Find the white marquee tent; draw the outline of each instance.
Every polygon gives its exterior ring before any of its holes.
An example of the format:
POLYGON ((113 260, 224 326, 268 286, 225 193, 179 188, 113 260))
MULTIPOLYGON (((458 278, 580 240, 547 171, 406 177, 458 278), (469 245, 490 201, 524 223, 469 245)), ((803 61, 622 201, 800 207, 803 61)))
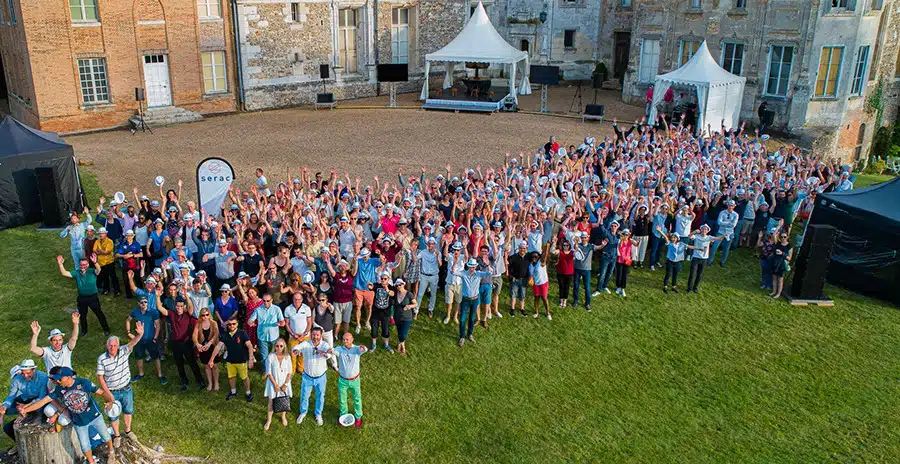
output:
POLYGON ((443 85, 444 89, 452 87, 452 77, 456 63, 465 62, 477 62, 496 63, 506 65, 509 77, 510 94, 518 104, 515 78, 517 67, 522 75, 518 93, 524 95, 531 94, 531 87, 528 79, 529 61, 527 52, 521 51, 512 46, 499 34, 491 23, 480 1, 474 12, 462 30, 448 45, 433 53, 425 54, 425 80, 420 96, 420 100, 428 100, 429 75, 432 62, 446 62, 446 72, 443 85), (525 61, 523 67, 518 67, 521 61, 525 61))
POLYGON ((710 54, 705 40, 689 61, 675 71, 657 76, 655 80, 652 105, 650 110, 649 119, 653 122, 657 116, 657 105, 662 102, 666 92, 671 86, 690 86, 696 88, 699 115, 697 121, 697 128, 704 128, 708 124, 713 125, 713 130, 718 130, 720 122, 724 120, 724 127, 729 128, 738 126, 746 78, 732 74, 721 67, 710 54))

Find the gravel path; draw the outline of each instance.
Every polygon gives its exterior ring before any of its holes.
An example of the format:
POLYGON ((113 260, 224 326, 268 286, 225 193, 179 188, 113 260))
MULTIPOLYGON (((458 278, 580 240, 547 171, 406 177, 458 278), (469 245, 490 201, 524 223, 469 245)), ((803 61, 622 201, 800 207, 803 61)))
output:
MULTIPOLYGON (((408 172, 418 172, 421 164, 432 174, 451 163, 455 173, 461 168, 502 163, 505 152, 530 152, 555 134, 564 146, 580 144, 585 135, 600 137, 613 134, 610 125, 559 117, 503 113, 491 115, 397 109, 391 110, 342 109, 331 111, 313 111, 309 107, 212 117, 200 122, 153 129, 154 134, 140 133, 134 136, 123 130, 68 137, 78 157, 88 158, 96 164, 92 168, 105 192, 123 191, 129 196, 134 185, 144 194, 155 189, 151 181, 157 174, 166 177, 166 186, 173 186, 178 178, 184 179, 184 198, 196 198, 195 172, 198 162, 209 156, 221 156, 235 167, 238 187, 245 188, 255 180, 254 169, 259 166, 265 170, 271 183, 284 180, 288 166, 294 169, 309 165, 310 170, 327 172, 330 167, 362 178, 362 186, 371 183, 371 176, 378 175, 382 181, 396 182, 397 168, 402 167, 408 172)), ((641 115, 642 109, 616 101, 614 92, 608 92, 597 102, 607 104, 607 115, 630 121, 641 115)), ((552 88, 550 100, 551 111, 566 111, 570 105, 574 88, 552 88)), ((386 97, 350 101, 346 105, 385 105, 386 97)), ((521 99, 523 109, 539 107, 539 92, 521 99)), ((416 105, 414 94, 399 95, 400 105, 416 105)), ((585 91, 585 104, 593 98, 593 91, 585 91)))

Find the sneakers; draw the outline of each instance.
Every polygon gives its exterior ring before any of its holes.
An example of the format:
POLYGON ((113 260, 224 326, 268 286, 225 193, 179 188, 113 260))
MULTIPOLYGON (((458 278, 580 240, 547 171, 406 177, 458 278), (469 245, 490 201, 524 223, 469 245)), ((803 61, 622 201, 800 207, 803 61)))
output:
POLYGON ((362 427, 362 422, 361 418, 357 419, 356 420, 354 426, 354 427, 358 429, 362 427))
POLYGON ((651 265, 649 269, 651 271, 655 271, 656 269, 654 265, 651 265))
POLYGON ((502 319, 503 317, 503 316, 499 311, 495 313, 495 315, 498 319, 502 319))
POLYGON ((143 374, 139 374, 132 377, 131 382, 134 383, 139 381, 144 378, 144 376, 143 374))
POLYGON ((606 294, 611 294, 611 293, 609 289, 610 288, 605 288, 603 289, 606 294))
POLYGON ((534 313, 533 315, 533 319, 534 317, 535 319, 539 317, 539 314, 538 313, 534 313))
POLYGON ((467 339, 468 341, 474 344, 476 342, 474 338, 474 336, 470 335, 467 339))
POLYGON ((493 317, 491 312, 487 312, 487 314, 486 319, 490 320, 493 317))
POLYGON ((552 321, 552 315, 548 313, 546 316, 549 321, 552 321))
POLYGON ((245 398, 248 403, 251 402, 252 402, 253 396, 252 392, 246 392, 245 394, 245 398))
POLYGON ((679 291, 677 287, 673 286, 671 289, 673 293, 679 293, 679 291))
POLYGON ((590 307, 591 306, 587 306, 586 308, 586 312, 590 313, 592 311, 590 307))
POLYGON ((121 446, 121 436, 117 435, 113 437, 113 447, 116 448, 120 448, 121 446))
POLYGON ((372 343, 369 347, 369 352, 372 352, 376 351, 377 347, 378 346, 374 343, 372 343))
POLYGON ((394 352, 393 348, 388 344, 386 344, 385 343, 384 348, 388 353, 393 354, 394 352))
POLYGON ((125 437, 129 439, 130 440, 137 441, 137 438, 133 431, 128 431, 124 433, 125 437))
POLYGON ((460 338, 458 342, 458 346, 461 347, 464 345, 465 341, 465 339, 464 338, 460 338))
MULTIPOLYGON (((600 291, 596 291, 591 294, 592 297, 597 297, 601 295, 601 293, 600 291)), ((607 291, 608 293, 608 290, 607 291)))
POLYGON ((236 392, 229 392, 226 397, 226 401, 229 401, 236 396, 236 392))
POLYGON ((361 328, 358 324, 355 330, 355 334, 359 335, 361 330, 361 328))
POLYGON ((322 416, 321 415, 315 417, 315 421, 317 426, 322 426, 324 423, 322 416))
POLYGON ((668 293, 668 286, 666 285, 664 285, 663 290, 664 293, 668 293))
POLYGON ((527 316, 527 312, 523 309, 522 309, 519 311, 522 316, 527 316))
POLYGON ((515 317, 516 313, 515 315, 515 310, 510 310, 509 313, 510 317, 515 317))
POLYGON ((166 377, 162 376, 160 376, 159 379, 161 385, 163 385, 163 386, 168 384, 166 377))
POLYGON ((449 316, 447 317, 443 320, 443 324, 448 324, 450 319, 449 316))
POLYGON ((624 298, 624 297, 628 296, 626 294, 625 288, 621 289, 620 296, 624 298))
POLYGON ((617 287, 615 290, 615 294, 619 295, 621 291, 621 289, 617 287))
POLYGON ((306 415, 307 414, 300 414, 297 419, 296 422, 296 424, 301 424, 303 421, 306 415))
POLYGON ((365 329, 367 330, 371 330, 371 325, 369 321, 367 321, 365 325, 365 329))

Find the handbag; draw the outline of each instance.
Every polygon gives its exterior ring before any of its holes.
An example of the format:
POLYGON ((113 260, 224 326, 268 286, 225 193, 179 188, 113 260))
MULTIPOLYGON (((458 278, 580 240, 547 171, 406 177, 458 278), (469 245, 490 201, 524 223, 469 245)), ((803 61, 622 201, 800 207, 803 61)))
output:
POLYGON ((290 401, 290 397, 288 397, 286 392, 280 392, 273 398, 272 402, 273 412, 278 413, 285 412, 289 412, 291 409, 290 401))

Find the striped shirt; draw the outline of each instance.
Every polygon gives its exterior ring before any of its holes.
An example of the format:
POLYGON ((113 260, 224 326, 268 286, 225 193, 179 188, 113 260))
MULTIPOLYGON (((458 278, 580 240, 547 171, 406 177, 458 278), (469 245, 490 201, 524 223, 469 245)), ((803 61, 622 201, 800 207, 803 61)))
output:
POLYGON ((129 386, 131 377, 129 359, 131 351, 127 345, 120 347, 116 356, 111 358, 107 350, 99 356, 97 366, 97 375, 103 375, 105 379, 107 387, 112 391, 121 390, 129 386))

